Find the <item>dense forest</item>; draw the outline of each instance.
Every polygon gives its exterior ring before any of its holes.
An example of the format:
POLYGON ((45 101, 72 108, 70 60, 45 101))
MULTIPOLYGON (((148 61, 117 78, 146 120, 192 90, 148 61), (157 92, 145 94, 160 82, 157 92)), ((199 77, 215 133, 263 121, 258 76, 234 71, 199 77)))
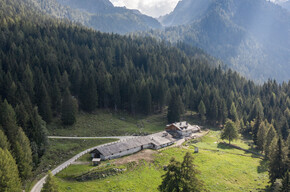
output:
MULTIPOLYGON (((20 188, 20 179, 24 181, 32 175, 32 170, 36 167, 47 146, 46 131, 46 123, 50 123, 53 118, 60 118, 65 125, 74 124, 77 109, 89 113, 99 108, 145 115, 162 112, 169 105, 169 111, 177 111, 181 114, 186 110, 198 111, 203 120, 216 124, 224 124, 227 118, 232 119, 239 128, 240 133, 252 134, 254 141, 266 154, 269 159, 278 160, 272 151, 278 147, 283 148, 282 162, 283 168, 279 175, 272 175, 273 179, 282 178, 282 174, 289 168, 289 157, 287 162, 287 153, 289 155, 289 149, 290 95, 290 82, 279 84, 274 80, 270 80, 262 85, 258 85, 242 77, 237 73, 231 70, 223 70, 217 61, 197 49, 180 44, 176 48, 165 42, 159 42, 151 38, 143 38, 102 33, 79 26, 38 15, 33 9, 27 9, 23 2, 7 0, 1 1, 0 22, 0 93, 1 100, 0 111, 0 154, 6 161, 0 161, 2 167, 8 161, 17 176, 17 163, 20 178, 15 177, 11 189, 20 188)), ((179 120, 173 113, 169 121, 179 120)))

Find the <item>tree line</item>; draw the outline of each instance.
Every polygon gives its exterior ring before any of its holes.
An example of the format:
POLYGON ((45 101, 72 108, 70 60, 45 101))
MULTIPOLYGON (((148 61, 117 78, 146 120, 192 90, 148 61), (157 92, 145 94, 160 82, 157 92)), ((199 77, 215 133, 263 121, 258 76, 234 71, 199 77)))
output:
MULTIPOLYGON (((290 146, 286 143, 289 133, 290 111, 290 82, 279 84, 274 80, 270 80, 262 85, 258 85, 253 82, 242 77, 234 71, 223 69, 218 61, 214 60, 202 51, 186 46, 179 45, 182 49, 173 46, 165 42, 159 42, 150 37, 142 38, 134 36, 122 36, 114 34, 106 34, 41 16, 35 18, 36 13, 32 13, 19 2, 15 1, 3 1, 2 4, 5 9, 1 9, 0 16, 1 23, 0 28, 0 67, 1 129, 10 146, 3 148, 8 159, 10 152, 17 164, 20 176, 23 180, 31 175, 31 169, 37 165, 47 146, 46 133, 46 123, 50 123, 55 118, 61 119, 64 125, 75 124, 77 111, 81 110, 90 113, 98 108, 109 109, 116 111, 126 111, 132 114, 142 114, 147 115, 161 112, 168 106, 168 122, 180 121, 180 115, 186 110, 198 111, 202 119, 215 124, 224 124, 227 118, 232 119, 241 133, 252 134, 256 144, 261 140, 262 130, 261 122, 266 120, 274 127, 270 133, 268 128, 266 138, 274 132, 284 145, 290 146), (28 16, 33 16, 34 21, 28 16)), ((262 145, 269 148, 269 143, 262 145)))

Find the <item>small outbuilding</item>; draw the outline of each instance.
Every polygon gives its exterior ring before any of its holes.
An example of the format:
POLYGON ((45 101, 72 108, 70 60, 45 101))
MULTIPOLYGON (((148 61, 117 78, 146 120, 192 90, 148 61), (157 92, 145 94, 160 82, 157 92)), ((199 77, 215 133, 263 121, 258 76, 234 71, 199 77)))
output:
POLYGON ((92 160, 93 166, 96 166, 100 164, 101 160, 100 158, 93 158, 92 160))

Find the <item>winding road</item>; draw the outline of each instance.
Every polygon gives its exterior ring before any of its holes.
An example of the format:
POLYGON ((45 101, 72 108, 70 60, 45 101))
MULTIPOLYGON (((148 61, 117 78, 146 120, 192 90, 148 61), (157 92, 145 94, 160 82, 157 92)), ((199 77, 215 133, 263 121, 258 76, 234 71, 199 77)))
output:
MULTIPOLYGON (((99 146, 93 147, 91 148, 81 152, 65 162, 60 165, 51 171, 52 174, 55 175, 70 165, 78 159, 84 155, 92 151, 97 147, 103 145, 97 145, 99 146)), ((110 138, 124 140, 135 137, 133 136, 121 136, 103 137, 68 137, 54 136, 50 136, 47 138, 54 139, 103 139, 110 138)), ((37 182, 34 186, 30 192, 41 192, 42 187, 45 182, 47 175, 46 175, 37 182)), ((105 145, 111 144, 112 143, 108 143, 106 144, 102 144, 105 145)))

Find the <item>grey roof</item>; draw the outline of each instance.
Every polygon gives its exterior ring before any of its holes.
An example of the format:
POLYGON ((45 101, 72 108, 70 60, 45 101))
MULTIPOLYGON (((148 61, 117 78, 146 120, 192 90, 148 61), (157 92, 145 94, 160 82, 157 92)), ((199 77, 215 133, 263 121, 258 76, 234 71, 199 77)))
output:
POLYGON ((172 136, 164 131, 159 133, 146 136, 143 136, 120 141, 121 142, 117 142, 106 145, 100 146, 95 149, 105 156, 108 156, 114 154, 120 153, 120 152, 132 149, 143 146, 144 145, 153 144, 157 146, 158 146, 174 142, 175 140, 172 136))
POLYGON ((185 121, 181 122, 179 122, 168 125, 167 126, 173 125, 179 129, 181 131, 189 131, 187 130, 199 131, 200 129, 200 127, 196 125, 191 125, 185 121))

